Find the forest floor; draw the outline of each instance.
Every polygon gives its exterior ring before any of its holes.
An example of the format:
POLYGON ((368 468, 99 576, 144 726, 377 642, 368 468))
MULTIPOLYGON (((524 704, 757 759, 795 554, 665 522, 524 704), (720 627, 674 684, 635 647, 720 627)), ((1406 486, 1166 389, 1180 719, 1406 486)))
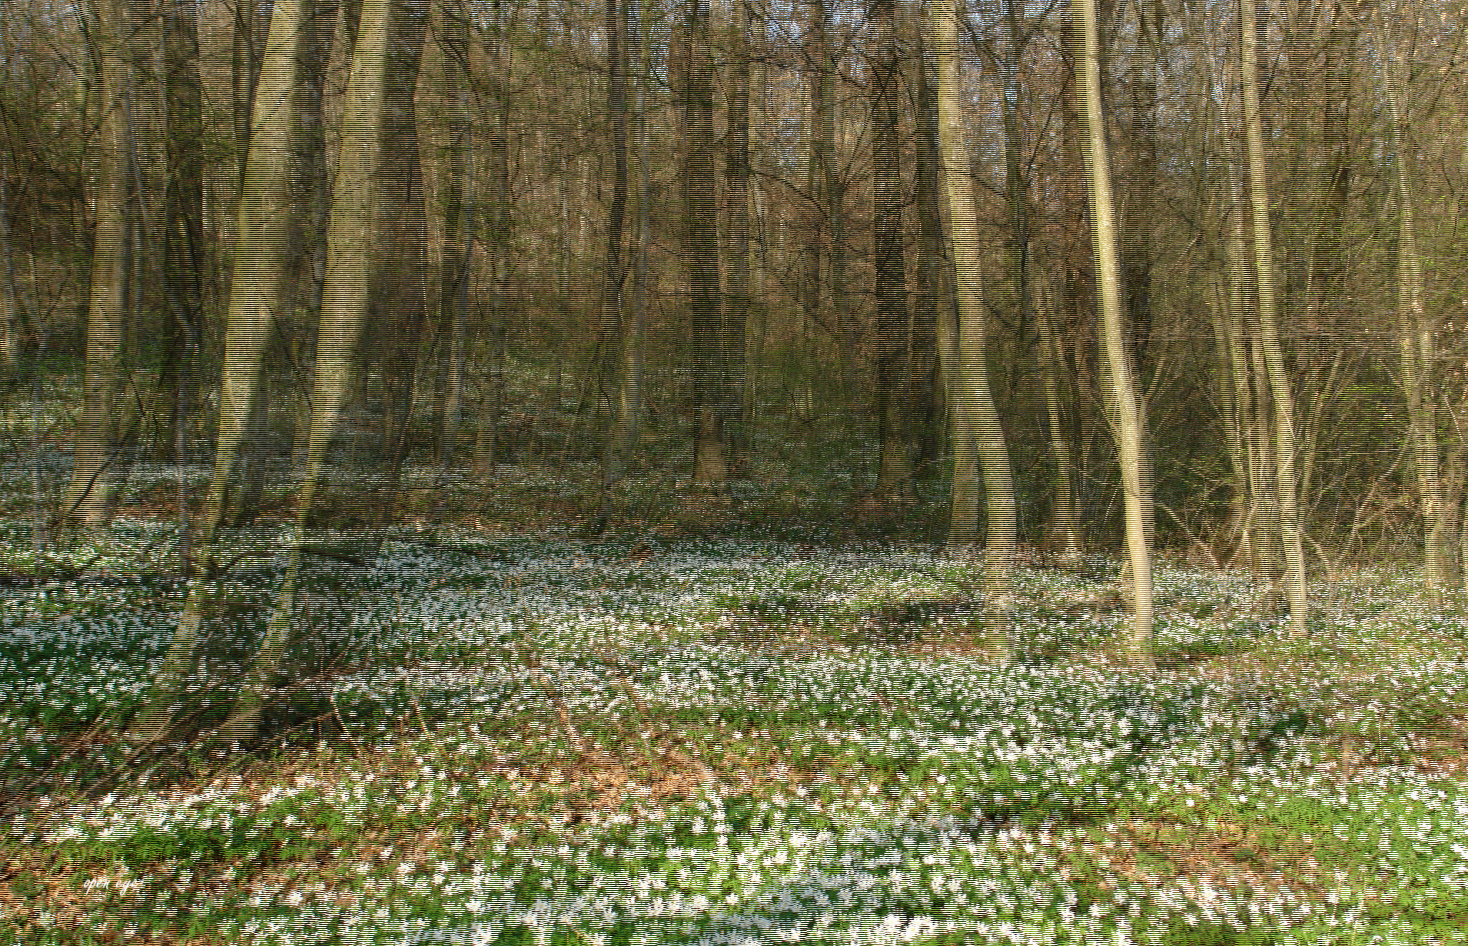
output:
MULTIPOLYGON (((884 512, 800 479, 702 497, 654 476, 623 485, 592 535, 589 475, 507 470, 491 484, 414 470, 407 515, 388 532, 342 529, 318 538, 339 554, 309 567, 288 685, 272 703, 262 743, 243 752, 194 740, 140 750, 118 737, 167 645, 183 601, 168 474, 140 475, 106 537, 63 536, 36 554, 23 508, 30 474, 24 464, 0 470, 11 499, 0 532, 0 943, 554 943, 1401 943, 1468 942, 1468 601, 1429 608, 1407 570, 1344 570, 1314 576, 1311 632, 1297 639, 1249 574, 1162 567, 1158 579, 1157 670, 1132 669, 1111 656, 1127 620, 1114 563, 1019 567, 1003 606, 986 599, 978 562, 921 544, 884 540, 884 512)), ((287 526, 271 518, 234 540, 211 612, 191 726, 205 732, 224 710, 221 687, 258 639, 278 576, 287 526)))

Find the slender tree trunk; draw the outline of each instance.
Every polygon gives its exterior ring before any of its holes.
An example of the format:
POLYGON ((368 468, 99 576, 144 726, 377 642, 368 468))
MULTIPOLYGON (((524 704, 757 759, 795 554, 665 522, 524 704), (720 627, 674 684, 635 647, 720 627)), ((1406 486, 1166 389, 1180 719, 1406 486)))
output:
POLYGON ((748 450, 747 433, 743 427, 741 406, 746 374, 746 338, 752 301, 750 292, 749 123, 750 61, 748 46, 749 17, 748 0, 734 0, 727 117, 725 177, 727 214, 727 295, 724 318, 724 346, 726 357, 728 393, 725 437, 729 447, 731 461, 742 470, 743 454, 748 450))
POLYGON ((125 351, 130 279, 128 228, 133 197, 130 182, 128 111, 124 103, 129 76, 123 46, 127 17, 121 0, 96 0, 95 20, 99 31, 95 53, 100 63, 99 79, 102 114, 92 263, 82 407, 75 439, 73 476, 62 507, 65 518, 92 526, 102 525, 110 515, 114 488, 114 468, 121 450, 119 416, 124 413, 123 388, 126 380, 125 351))
POLYGON ((871 109, 873 184, 873 248, 874 290, 877 312, 877 347, 875 359, 880 456, 877 489, 906 497, 912 494, 911 387, 905 364, 909 318, 903 231, 898 98, 901 93, 901 71, 893 21, 895 17, 895 0, 871 0, 869 13, 873 50, 871 109))
MULTIPOLYGON (((943 419, 942 431, 949 427, 948 394, 946 387, 956 360, 953 350, 956 321, 950 263, 947 255, 941 204, 943 192, 938 116, 931 72, 924 43, 920 40, 917 60, 917 104, 915 144, 916 164, 915 199, 919 225, 919 304, 922 320, 931 326, 937 362, 937 383, 931 393, 931 410, 943 419)), ((941 443, 934 456, 941 452, 941 443)))
MULTIPOLYGON (((503 378, 502 365, 507 334, 506 307, 510 276, 512 233, 509 157, 510 92, 509 85, 509 46, 501 35, 488 37, 483 51, 487 54, 491 86, 491 114, 486 122, 487 200, 489 239, 486 249, 489 257, 491 286, 489 295, 490 393, 482 405, 477 424, 474 470, 481 475, 493 472, 498 461, 499 420, 503 404, 503 378)), ((566 190, 563 176, 562 203, 562 249, 560 291, 564 306, 569 306, 569 231, 566 221, 566 190)), ((498 2, 493 6, 496 29, 504 30, 500 8, 498 2)), ((559 403, 560 378, 557 374, 556 395, 559 403)))
POLYGON ((970 183, 971 174, 959 95, 957 20, 952 0, 929 0, 927 46, 934 58, 934 85, 950 227, 950 253, 954 264, 958 322, 952 343, 939 347, 950 350, 949 405, 954 444, 954 467, 948 544, 956 549, 974 544, 977 538, 978 468, 982 468, 987 515, 986 552, 991 564, 1003 574, 1017 547, 1017 508, 1010 462, 1002 425, 990 390, 986 357, 986 331, 981 293, 977 214, 970 183))
POLYGON ((245 741, 256 735, 266 695, 290 638, 305 525, 311 513, 329 449, 350 390, 357 350, 371 307, 370 296, 384 150, 388 137, 389 66, 415 54, 410 50, 392 48, 393 38, 422 41, 422 29, 399 23, 399 18, 422 18, 425 11, 420 0, 363 0, 342 118, 342 145, 328 233, 328 261, 319 334, 309 442, 298 500, 296 533, 285 578, 264 638, 241 683, 237 702, 219 734, 226 740, 245 741))
POLYGON ((1294 423, 1294 400, 1279 338, 1274 287, 1274 264, 1262 124, 1257 83, 1257 29, 1254 0, 1240 0, 1241 44, 1241 70, 1249 167, 1250 201, 1253 212, 1257 307, 1263 349, 1275 411, 1275 433, 1280 533, 1286 565, 1292 625, 1298 635, 1306 632, 1308 602, 1300 519, 1298 509, 1296 463, 1298 453, 1294 423))
POLYGON ((1052 495, 1050 531, 1053 543, 1063 556, 1074 557, 1082 552, 1075 492, 1075 465, 1064 419, 1059 387, 1060 354, 1052 323, 1052 294, 1045 292, 1038 297, 1035 315, 1040 338, 1040 365, 1046 405, 1050 450, 1055 469, 1055 477, 1052 495))
POLYGON ((1427 313, 1423 298, 1423 269, 1417 247, 1413 196, 1405 165, 1406 157, 1402 142, 1402 118, 1385 42, 1378 36, 1378 50, 1389 112, 1398 202, 1398 314, 1403 386, 1407 402, 1424 529, 1424 577, 1430 599, 1437 604, 1451 577, 1451 553, 1449 545, 1449 515, 1442 480, 1434 372, 1437 346, 1435 320, 1427 313))
POLYGON ((596 417, 604 417, 610 409, 617 365, 617 351, 615 345, 621 334, 623 289, 625 278, 623 247, 628 187, 626 66, 623 38, 623 16, 619 14, 617 0, 606 0, 605 19, 608 70, 607 109, 614 169, 612 198, 608 207, 606 252, 600 306, 600 330, 597 343, 596 417))
POLYGON ((236 0, 233 8, 234 16, 232 39, 232 83, 235 144, 239 179, 242 187, 247 172, 249 150, 255 112, 254 101, 263 64, 261 55, 257 49, 255 0, 236 0))
POLYGON ((0 257, 0 262, 4 267, 4 285, 0 287, 0 361, 8 372, 13 373, 19 369, 21 360, 21 315, 15 275, 14 254, 11 238, 10 168, 11 164, 8 154, 0 157, 0 195, 0 257))
POLYGON ((169 317, 165 323, 167 356, 160 372, 159 389, 163 396, 163 410, 159 411, 158 459, 182 461, 194 365, 201 322, 205 264, 202 179, 204 163, 197 29, 194 10, 179 0, 171 0, 163 10, 164 76, 167 123, 165 138, 167 165, 164 201, 164 290, 169 317))
POLYGON ((631 306, 622 326, 621 349, 621 364, 616 403, 616 415, 604 458, 604 482, 613 484, 622 478, 632 461, 640 427, 642 406, 643 336, 646 302, 648 228, 650 208, 650 175, 649 142, 646 125, 646 89, 649 66, 648 51, 643 38, 640 0, 626 0, 629 50, 628 60, 638 63, 635 81, 635 137, 638 148, 639 185, 635 224, 631 306))
POLYGON ((407 437, 413 410, 413 380, 427 324, 426 271, 426 211, 415 102, 427 21, 427 0, 403 0, 394 14, 388 50, 378 194, 374 231, 378 246, 369 295, 368 326, 377 333, 382 362, 384 416, 381 460, 386 477, 386 492, 380 511, 390 511, 408 446, 407 437))
POLYGON ((1131 657, 1142 663, 1152 662, 1153 615, 1151 557, 1146 524, 1142 452, 1146 448, 1138 397, 1135 391, 1122 303, 1118 249, 1109 162, 1100 89, 1099 34, 1094 0, 1071 0, 1079 71, 1078 83, 1084 103, 1084 155, 1089 169, 1093 242, 1102 313, 1102 336, 1109 366, 1111 395, 1116 417, 1115 435, 1123 485, 1126 533, 1133 591, 1134 625, 1130 640, 1131 657))
POLYGON ((1227 540, 1236 547, 1231 559, 1252 561, 1252 541, 1250 517, 1250 484, 1242 398, 1234 383, 1235 364, 1232 353, 1233 340, 1229 323, 1231 316, 1222 288, 1215 287, 1215 294, 1210 313, 1214 340, 1216 381, 1214 385, 1218 399, 1220 416, 1227 441, 1231 478, 1229 535, 1227 540))
POLYGON ((708 43, 708 0, 688 0, 685 22, 687 57, 684 85, 684 114, 685 193, 683 250, 689 278, 693 360, 695 442, 694 485, 723 485, 728 472, 723 429, 728 397, 723 350, 721 280, 717 233, 717 201, 713 152, 713 88, 708 43))
POLYGON ((447 111, 448 147, 444 186, 444 241, 438 301, 438 376, 442 386, 438 424, 438 461, 446 469, 453 463, 461 428, 466 326, 469 301, 469 282, 474 226, 471 163, 473 134, 467 74, 460 74, 460 63, 466 63, 469 51, 466 25, 462 17, 439 12, 435 34, 441 49, 438 59, 439 99, 447 111))

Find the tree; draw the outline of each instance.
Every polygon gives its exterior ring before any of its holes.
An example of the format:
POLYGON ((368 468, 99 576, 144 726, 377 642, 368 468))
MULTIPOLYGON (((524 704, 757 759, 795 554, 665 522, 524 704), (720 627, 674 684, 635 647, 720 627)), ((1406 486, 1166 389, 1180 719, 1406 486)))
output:
POLYGON ((163 736, 173 719, 181 687, 199 642, 203 615, 214 582, 208 573, 215 541, 228 505, 241 449, 260 391, 263 357, 279 316, 287 304, 291 221, 278 211, 290 205, 292 144, 295 140, 294 103, 308 31, 302 28, 310 9, 302 0, 275 0, 255 105, 255 123, 239 205, 234 270, 227 316, 213 478, 198 539, 197 568, 191 578, 188 597, 168 653, 155 679, 152 697, 134 717, 129 736, 147 742, 163 736))
POLYGON ((87 323, 86 359, 82 408, 75 436, 73 475, 63 503, 64 517, 91 526, 102 526, 111 514, 116 469, 125 446, 127 405, 123 398, 127 375, 125 344, 128 320, 128 293, 132 268, 127 233, 132 214, 133 189, 129 161, 129 108, 127 99, 130 77, 123 45, 127 15, 124 0, 94 0, 96 36, 91 53, 96 58, 101 116, 91 287, 87 323))
POLYGON ((954 342, 941 346, 951 361, 944 366, 953 441, 954 467, 949 532, 949 547, 965 547, 976 542, 980 467, 987 512, 986 551, 992 563, 1003 568, 1014 555, 1017 543, 1017 509, 1010 463, 1001 422, 990 390, 986 357, 986 328, 980 292, 980 268, 976 213, 970 182, 970 168, 959 101, 957 21, 951 0, 929 0, 927 45, 934 58, 933 79, 950 226, 949 244, 955 272, 958 319, 954 342))
POLYGON ((1134 622, 1129 644, 1132 658, 1150 663, 1153 631, 1153 596, 1149 531, 1146 525, 1142 452, 1145 448, 1142 419, 1134 383, 1122 303, 1117 239, 1105 126, 1100 92, 1099 33, 1094 0, 1072 0, 1078 72, 1077 87, 1083 103, 1082 112, 1085 129, 1083 151, 1089 176, 1093 245, 1101 300, 1102 338, 1109 369, 1109 387, 1115 421, 1115 437, 1123 487, 1125 528, 1131 574, 1134 622))
POLYGON ((1249 201, 1252 213, 1259 341, 1267 371, 1274 412, 1273 460, 1276 472, 1280 536, 1287 572, 1286 576, 1293 629, 1298 634, 1305 633, 1308 608, 1305 568, 1298 504, 1296 462, 1298 447, 1295 434, 1294 401, 1279 336, 1274 287, 1274 258, 1270 220, 1267 176, 1257 79, 1257 28, 1254 0, 1240 0, 1240 59, 1249 178, 1249 201))
POLYGON ((421 0, 363 0, 342 119, 343 139, 332 204, 327 266, 317 347, 317 357, 308 446, 297 499, 296 535, 274 612, 257 651, 240 684, 237 700, 219 735, 225 740, 246 741, 257 731, 266 696, 290 639, 302 554, 303 535, 350 390, 358 346, 371 309, 370 290, 381 223, 382 195, 383 151, 395 139, 388 108, 395 88, 413 87, 409 77, 389 73, 391 63, 411 63, 414 81, 420 59, 426 3, 421 0))
POLYGON ((683 255, 689 279, 694 426, 694 485, 723 486, 728 474, 724 427, 729 401, 722 324, 721 268, 717 234, 717 199, 714 172, 713 88, 708 38, 709 33, 707 0, 687 0, 683 41, 686 45, 683 85, 684 214, 683 255))

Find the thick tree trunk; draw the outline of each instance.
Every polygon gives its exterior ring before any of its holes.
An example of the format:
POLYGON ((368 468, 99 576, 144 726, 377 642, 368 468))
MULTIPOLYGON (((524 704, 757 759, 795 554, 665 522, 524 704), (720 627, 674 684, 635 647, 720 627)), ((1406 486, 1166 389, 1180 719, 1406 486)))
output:
POLYGON ((384 146, 389 140, 390 65, 417 59, 421 51, 424 4, 418 0, 364 0, 342 114, 342 148, 333 197, 328 243, 328 260, 320 327, 308 449, 298 497, 296 537, 286 575, 264 638, 242 681, 237 702, 219 734, 224 740, 245 741, 256 735, 266 694, 291 636, 303 534, 348 395, 358 347, 371 307, 370 293, 380 207, 384 146), (420 50, 391 47, 396 38, 420 44, 420 50))
POLYGON ((83 401, 75 438, 73 475, 62 506, 65 518, 91 526, 103 525, 111 513, 115 467, 122 448, 119 418, 124 412, 123 391, 126 375, 124 348, 127 328, 130 276, 128 227, 133 196, 130 181, 128 112, 124 99, 130 78, 123 47, 128 16, 121 0, 96 0, 97 46, 102 114, 87 333, 83 401))
POLYGON ((1100 89, 1099 34, 1094 0, 1072 0, 1080 88, 1084 105, 1082 111, 1086 130, 1084 152, 1089 171, 1094 255, 1101 298, 1102 334, 1109 367, 1111 395, 1116 417, 1115 435, 1123 488, 1126 532, 1133 594, 1134 624, 1129 643, 1130 657, 1149 665, 1152 659, 1153 617, 1151 554, 1146 523, 1142 451, 1146 448, 1139 402, 1134 386, 1120 281, 1120 271, 1109 162, 1100 89))
POLYGON ((1308 602, 1297 488, 1296 464, 1298 452, 1294 423, 1294 401, 1278 331, 1274 285, 1274 263, 1265 158, 1257 79, 1257 31, 1254 0, 1240 0, 1241 44, 1241 76, 1249 169, 1249 192, 1254 228, 1254 252, 1260 333, 1275 412, 1274 428, 1281 541, 1285 558, 1292 625, 1298 635, 1306 632, 1308 602))
MULTIPOLYGON (((257 114, 239 208, 234 270, 226 327, 213 481, 200 532, 198 560, 206 563, 226 509, 244 435, 259 407, 262 358, 278 317, 289 300, 290 220, 279 211, 290 204, 294 101, 308 11, 299 0, 275 0, 270 33, 255 102, 257 114)), ((164 735, 173 717, 178 697, 198 643, 204 605, 211 594, 212 581, 197 573, 190 582, 188 598, 169 652, 156 678, 153 696, 131 722, 130 737, 151 741, 164 735)))
POLYGON ((940 351, 949 350, 948 386, 954 459, 949 545, 956 548, 970 546, 977 540, 978 468, 982 468, 987 515, 986 552, 992 564, 1001 571, 1015 555, 1017 540, 1017 508, 1010 462, 1001 422, 989 385, 986 352, 987 341, 981 292, 977 221, 959 94, 957 23, 952 0, 929 0, 927 46, 934 58, 934 86, 950 228, 950 251, 954 266, 958 322, 951 342, 945 344, 940 337, 940 351))

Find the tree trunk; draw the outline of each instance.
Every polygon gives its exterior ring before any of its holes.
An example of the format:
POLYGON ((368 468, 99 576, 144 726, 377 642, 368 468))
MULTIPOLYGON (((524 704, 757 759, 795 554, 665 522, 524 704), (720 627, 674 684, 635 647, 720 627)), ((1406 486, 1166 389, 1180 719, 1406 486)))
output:
MULTIPOLYGON (((270 34, 255 102, 257 114, 239 208, 234 270, 226 326, 214 475, 199 537, 199 560, 207 563, 226 508, 243 437, 259 404, 263 354, 275 328, 275 320, 288 301, 290 222, 280 208, 289 207, 295 95, 308 10, 300 0, 275 0, 272 13, 270 34)), ((167 657, 155 680, 153 695, 135 717, 128 732, 133 739, 154 740, 164 735, 173 717, 186 671, 197 647, 203 608, 211 593, 212 582, 199 572, 191 579, 187 601, 167 657)))
POLYGON ((257 732, 265 697, 290 637, 304 530, 348 394, 358 345, 371 308, 370 294, 383 166, 382 153, 388 138, 389 66, 418 55, 411 50, 390 48, 393 38, 422 41, 422 28, 401 22, 416 17, 421 25, 424 9, 421 0, 364 0, 343 109, 341 156, 333 195, 327 262, 307 456, 301 479, 294 541, 285 578, 263 640, 242 681, 236 704, 219 734, 226 740, 247 741, 257 732))
POLYGON ((1449 515, 1442 482, 1434 374, 1437 348, 1435 320, 1427 313, 1423 299, 1423 268, 1417 248, 1413 198, 1405 164, 1406 157, 1402 142, 1402 115, 1385 42, 1378 36, 1378 50, 1389 113, 1398 202, 1398 328, 1400 340, 1403 387, 1407 402, 1424 529, 1424 576, 1429 599, 1438 604, 1451 577, 1451 551, 1449 545, 1449 515))
POLYGON ((82 408, 75 437, 73 474, 63 505, 64 518, 91 526, 101 525, 110 517, 114 486, 114 471, 122 446, 118 420, 124 412, 123 389, 126 378, 125 351, 130 275, 128 227, 133 196, 130 181, 128 112, 124 101, 130 77, 122 47, 128 18, 121 0, 96 0, 97 48, 102 115, 87 334, 82 408))
POLYGON ((906 362, 909 321, 902 215, 901 155, 898 101, 901 94, 901 69, 894 28, 895 0, 871 0, 870 15, 873 48, 871 105, 873 198, 873 248, 874 290, 877 312, 876 383, 880 457, 877 487, 880 491, 904 497, 912 495, 911 387, 906 362))
POLYGON ((959 548, 973 545, 977 539, 978 467, 982 468, 987 515, 986 552, 991 564, 1002 571, 1013 558, 1017 543, 1017 508, 1010 462, 1001 422, 989 386, 986 352, 987 342, 981 291, 977 220, 959 93, 957 22, 952 0, 930 0, 927 45, 935 59, 934 84, 950 226, 950 251, 954 266, 958 320, 952 343, 939 345, 950 352, 948 392, 954 444, 954 463, 949 534, 949 546, 959 548))
POLYGON ((1124 495, 1125 522, 1133 595, 1134 624, 1129 643, 1130 657, 1148 665, 1152 659, 1153 617, 1151 554, 1146 523, 1142 453, 1145 444, 1138 398, 1135 391, 1121 295, 1120 272, 1109 162, 1100 90, 1099 41, 1095 1, 1071 0, 1079 69, 1078 81, 1084 104, 1084 153, 1089 172, 1094 254, 1101 299, 1103 341, 1109 366, 1111 395, 1116 417, 1115 435, 1124 495))
POLYGON ((724 341, 728 386, 725 434, 731 462, 740 468, 749 446, 740 408, 746 377, 746 338, 752 301, 750 293, 749 122, 750 62, 748 46, 749 17, 748 0, 734 0, 731 43, 725 163, 727 256, 728 262, 724 341))
POLYGON ((620 375, 618 383, 615 418, 604 457, 603 478, 608 484, 620 481, 631 463, 638 438, 642 406, 643 339, 646 299, 648 233, 650 206, 650 175, 649 142, 646 125, 645 100, 649 62, 648 51, 643 39, 640 0, 626 0, 629 50, 628 60, 638 63, 635 81, 635 136, 639 150, 639 183, 635 227, 631 306, 622 326, 620 375))
POLYGON ((1052 295, 1047 291, 1039 297, 1035 315, 1040 337, 1040 365, 1046 406, 1050 448, 1055 470, 1055 477, 1052 495, 1050 532, 1052 544, 1065 557, 1077 557, 1081 551, 1078 513, 1076 507, 1074 459, 1065 424, 1059 389, 1060 353, 1052 325, 1052 295))
POLYGON ((438 301, 438 374, 441 391, 439 404, 437 456, 441 467, 447 469, 454 461, 462 420, 466 324, 468 315, 470 271, 474 225, 471 164, 473 134, 468 74, 458 75, 459 63, 466 63, 469 50, 466 25, 460 17, 439 12, 435 34, 440 45, 437 95, 447 112, 448 148, 444 187, 444 239, 438 301))
POLYGON ((626 63, 623 47, 623 21, 618 12, 617 0, 606 0, 605 19, 608 73, 607 96, 607 116, 611 128, 610 139, 614 169, 612 198, 608 209, 605 266, 603 274, 600 308, 600 330, 597 342, 597 386, 594 415, 600 419, 610 411, 617 364, 616 341, 620 339, 623 315, 622 300, 625 272, 623 250, 627 195, 628 189, 626 63))
POLYGON ((723 425, 727 412, 728 391, 723 348, 721 279, 717 232, 717 203, 713 149, 713 90, 708 44, 708 0, 687 0, 685 23, 687 49, 684 85, 684 217, 683 254, 689 277, 693 372, 693 407, 695 430, 693 485, 723 486, 728 474, 723 425))
POLYGON ((0 265, 4 265, 3 279, 5 284, 0 287, 0 362, 12 376, 19 369, 21 358, 21 322, 10 223, 11 219, 10 188, 11 163, 6 155, 0 158, 0 196, 0 258, 0 265))
POLYGON ((163 285, 169 316, 165 323, 165 360, 158 380, 164 408, 158 412, 159 432, 157 455, 160 460, 183 461, 189 403, 201 324, 205 247, 203 225, 203 139, 197 29, 194 9, 179 0, 171 0, 163 12, 167 171, 165 188, 163 285))
MULTIPOLYGON (((507 329, 505 312, 510 274, 510 254, 513 237, 509 169, 509 128, 510 106, 508 43, 500 36, 490 36, 484 46, 490 79, 492 113, 486 122, 487 200, 489 240, 486 248, 490 267, 489 316, 491 391, 481 408, 477 424, 474 467, 476 473, 483 475, 493 471, 498 461, 499 420, 503 402, 503 378, 502 367, 507 329)), ((563 305, 569 305, 568 245, 563 242, 560 290, 563 305)), ((563 177, 562 204, 562 240, 569 240, 565 221, 566 209, 563 177)), ((504 29, 496 4, 496 29, 504 29)), ((560 379, 557 375, 556 394, 559 403, 560 379)))
POLYGON ((378 510, 390 510, 408 447, 407 436, 413 409, 413 380, 427 323, 426 296, 426 215, 415 102, 427 20, 427 0, 401 0, 392 20, 383 106, 384 113, 374 234, 377 246, 369 293, 368 327, 378 335, 375 346, 382 359, 384 410, 380 459, 386 478, 386 490, 378 510))
POLYGON ((1261 338, 1275 412, 1274 430, 1281 537, 1286 566, 1292 625, 1296 634, 1306 633, 1308 603, 1296 477, 1297 447, 1294 424, 1294 402, 1279 337, 1274 290, 1274 266, 1262 124, 1257 83, 1257 31, 1254 0, 1240 0, 1241 44, 1241 74, 1249 167, 1250 201, 1253 212, 1257 307, 1261 338))

